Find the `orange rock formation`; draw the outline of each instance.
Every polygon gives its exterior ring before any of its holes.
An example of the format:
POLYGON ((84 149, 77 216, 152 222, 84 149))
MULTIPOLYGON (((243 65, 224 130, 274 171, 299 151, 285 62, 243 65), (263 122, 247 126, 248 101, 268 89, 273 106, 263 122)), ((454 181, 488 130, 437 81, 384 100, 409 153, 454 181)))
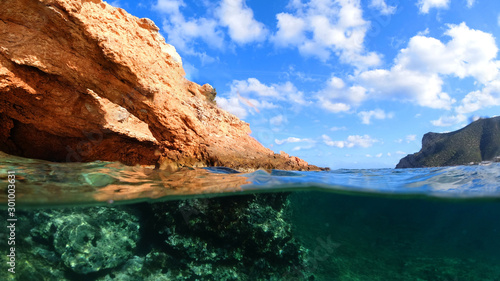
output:
POLYGON ((20 156, 57 161, 89 161, 98 160, 119 161, 129 164, 156 164, 163 167, 220 165, 239 169, 258 168, 272 168, 301 170, 318 169, 297 158, 273 153, 249 136, 249 125, 214 105, 207 97, 213 88, 209 85, 201 86, 185 79, 181 59, 173 46, 166 44, 157 27, 151 20, 136 18, 122 9, 113 7, 99 0, 3 0, 0 15, 0 150, 20 156))

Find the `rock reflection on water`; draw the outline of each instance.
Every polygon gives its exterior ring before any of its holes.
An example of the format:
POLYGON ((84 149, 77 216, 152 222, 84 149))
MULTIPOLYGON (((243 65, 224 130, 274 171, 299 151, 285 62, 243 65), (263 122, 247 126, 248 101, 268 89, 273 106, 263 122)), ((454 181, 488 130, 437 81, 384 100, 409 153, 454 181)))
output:
POLYGON ((0 196, 0 202, 7 202, 7 177, 8 171, 15 171, 16 179, 16 204, 23 206, 45 206, 102 203, 112 203, 148 200, 162 198, 173 200, 196 194, 223 193, 242 191, 241 186, 250 183, 242 174, 222 173, 213 173, 201 168, 185 168, 173 173, 165 171, 156 170, 151 166, 128 166, 114 162, 68 163, 55 163, 46 161, 29 159, 4 154, 0 154, 0 181, 5 183, 0 186, 3 192, 0 196))

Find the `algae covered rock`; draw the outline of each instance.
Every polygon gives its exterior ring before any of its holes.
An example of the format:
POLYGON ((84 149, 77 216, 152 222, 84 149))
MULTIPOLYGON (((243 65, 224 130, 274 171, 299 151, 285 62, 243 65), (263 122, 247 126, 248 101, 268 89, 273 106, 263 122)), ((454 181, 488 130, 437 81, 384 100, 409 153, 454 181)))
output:
POLYGON ((76 273, 85 274, 115 267, 125 262, 131 258, 139 237, 139 227, 138 218, 126 212, 114 208, 102 207, 93 207, 82 210, 78 209, 42 211, 35 214, 34 220, 35 226, 31 231, 32 240, 42 242, 42 247, 32 249, 46 259, 56 260, 59 258, 65 265, 76 273))
POLYGON ((25 262, 18 264, 21 280, 86 280, 90 281, 131 280, 157 281, 163 280, 290 280, 290 274, 297 272, 300 280, 314 280, 308 270, 307 259, 308 251, 293 237, 290 219, 290 203, 287 193, 268 193, 211 198, 137 204, 119 207, 90 207, 28 211, 21 214, 20 220, 27 222, 18 231, 28 233, 19 249, 25 262))
POLYGON ((149 258, 159 267, 169 267, 176 276, 182 275, 186 278, 199 278, 199 280, 282 280, 289 271, 304 267, 304 259, 305 249, 293 238, 291 226, 288 220, 289 204, 286 193, 275 193, 273 194, 258 194, 217 198, 188 200, 163 204, 157 204, 153 206, 155 217, 155 229, 162 244, 162 251, 149 253, 156 258, 149 258))

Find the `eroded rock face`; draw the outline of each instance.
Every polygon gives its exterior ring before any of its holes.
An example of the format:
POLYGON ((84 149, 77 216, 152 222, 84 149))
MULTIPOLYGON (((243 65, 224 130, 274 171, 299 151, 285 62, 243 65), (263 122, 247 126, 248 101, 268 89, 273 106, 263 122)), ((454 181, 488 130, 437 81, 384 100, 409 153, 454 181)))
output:
POLYGON ((0 150, 22 156, 57 161, 85 161, 100 160, 119 161, 130 164, 197 165, 220 165, 242 169, 249 168, 316 169, 298 158, 276 155, 249 136, 249 125, 219 108, 206 97, 213 87, 207 85, 201 86, 185 79, 181 59, 173 46, 166 44, 156 25, 150 19, 140 19, 98 0, 8 0, 2 2, 0 13, 0 123, 0 150))

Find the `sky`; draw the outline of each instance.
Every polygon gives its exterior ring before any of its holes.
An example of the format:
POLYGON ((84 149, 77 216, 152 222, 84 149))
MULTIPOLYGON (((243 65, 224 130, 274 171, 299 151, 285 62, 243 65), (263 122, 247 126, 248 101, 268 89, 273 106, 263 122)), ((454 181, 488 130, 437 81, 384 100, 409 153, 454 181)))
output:
POLYGON ((223 0, 216 1, 197 0, 117 0, 108 3, 123 8, 133 15, 153 19, 168 43, 174 46, 182 58, 187 78, 199 84, 209 83, 217 89, 217 105, 251 124, 252 136, 277 153, 281 151, 301 158, 312 164, 333 169, 346 168, 394 168, 402 157, 420 150, 422 136, 428 132, 447 132, 459 129, 480 117, 499 116, 500 104, 500 61, 498 54, 500 31, 500 1, 492 0, 223 0))

